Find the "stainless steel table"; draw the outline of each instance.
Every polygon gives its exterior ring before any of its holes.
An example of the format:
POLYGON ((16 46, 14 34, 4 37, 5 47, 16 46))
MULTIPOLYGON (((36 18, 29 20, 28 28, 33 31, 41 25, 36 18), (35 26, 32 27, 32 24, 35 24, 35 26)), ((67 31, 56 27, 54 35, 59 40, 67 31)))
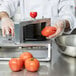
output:
POLYGON ((76 76, 76 58, 72 58, 67 56, 61 55, 58 51, 59 49, 53 40, 52 43, 52 58, 51 62, 40 62, 40 67, 38 72, 29 72, 24 69, 23 71, 17 72, 12 72, 9 67, 8 65, 8 61, 0 61, 0 76, 76 76))

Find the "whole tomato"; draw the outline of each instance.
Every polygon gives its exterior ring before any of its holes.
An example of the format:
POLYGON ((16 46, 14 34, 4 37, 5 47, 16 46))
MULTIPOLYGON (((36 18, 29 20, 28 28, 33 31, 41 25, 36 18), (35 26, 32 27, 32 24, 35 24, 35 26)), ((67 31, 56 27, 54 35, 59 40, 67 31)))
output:
POLYGON ((51 26, 46 26, 46 28, 45 26, 41 32, 42 35, 47 37, 55 33, 56 32, 56 28, 51 26))
POLYGON ((17 72, 15 71, 19 71, 23 69, 23 60, 19 58, 11 58, 13 59, 9 60, 9 66, 11 70, 17 72))
POLYGON ((21 59, 25 62, 26 59, 29 58, 33 58, 33 55, 29 52, 23 52, 20 56, 21 59))
POLYGON ((30 12, 30 16, 33 18, 36 18, 37 14, 37 12, 30 12))
POLYGON ((28 58, 27 60, 26 58, 25 64, 25 68, 29 71, 33 72, 38 71, 40 65, 39 61, 35 58, 28 58))

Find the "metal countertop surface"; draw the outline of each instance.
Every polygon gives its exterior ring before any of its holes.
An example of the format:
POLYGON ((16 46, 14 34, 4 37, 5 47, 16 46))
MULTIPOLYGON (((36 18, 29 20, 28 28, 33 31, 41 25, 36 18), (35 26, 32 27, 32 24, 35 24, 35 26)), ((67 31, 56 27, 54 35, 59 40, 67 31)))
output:
POLYGON ((8 65, 8 61, 0 61, 0 76, 76 76, 76 58, 74 58, 62 55, 58 52, 59 49, 53 40, 52 42, 52 60, 49 62, 40 62, 40 67, 38 71, 36 72, 30 72, 25 70, 25 69, 21 71, 17 72, 12 72, 9 67, 8 65))

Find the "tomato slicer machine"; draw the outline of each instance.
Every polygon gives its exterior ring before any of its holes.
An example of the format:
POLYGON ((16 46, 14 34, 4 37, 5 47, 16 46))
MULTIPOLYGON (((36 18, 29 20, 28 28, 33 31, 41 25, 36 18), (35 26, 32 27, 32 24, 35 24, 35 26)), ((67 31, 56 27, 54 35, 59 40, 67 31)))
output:
POLYGON ((40 61, 50 61, 52 56, 51 53, 52 55, 51 50, 51 40, 47 40, 46 37, 42 36, 41 34, 41 30, 46 26, 50 25, 50 19, 48 18, 46 19, 41 19, 29 21, 23 21, 15 23, 15 36, 13 38, 10 36, 6 36, 5 38, 0 35, 0 60, 9 60, 10 58, 19 57, 21 53, 25 52, 27 51, 32 53, 34 57, 38 59, 40 61))

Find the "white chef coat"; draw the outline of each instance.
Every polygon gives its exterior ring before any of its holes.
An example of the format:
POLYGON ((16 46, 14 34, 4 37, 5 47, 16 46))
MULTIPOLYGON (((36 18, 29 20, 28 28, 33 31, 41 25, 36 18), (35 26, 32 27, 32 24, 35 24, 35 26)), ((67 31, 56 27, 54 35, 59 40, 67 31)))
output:
POLYGON ((75 5, 74 0, 4 0, 0 7, 0 12, 4 11, 7 12, 10 17, 13 17, 15 15, 18 5, 20 5, 21 17, 22 21, 23 20, 31 19, 30 14, 29 16, 30 11, 37 11, 38 15, 37 14, 37 19, 41 19, 42 17, 47 18, 51 18, 51 21, 53 21, 53 19, 57 18, 57 17, 61 19, 65 19, 69 21, 70 23, 70 27, 72 30, 76 27, 74 21, 75 23, 75 18, 74 13, 75 15, 75 11, 74 8, 75 10, 75 5))

